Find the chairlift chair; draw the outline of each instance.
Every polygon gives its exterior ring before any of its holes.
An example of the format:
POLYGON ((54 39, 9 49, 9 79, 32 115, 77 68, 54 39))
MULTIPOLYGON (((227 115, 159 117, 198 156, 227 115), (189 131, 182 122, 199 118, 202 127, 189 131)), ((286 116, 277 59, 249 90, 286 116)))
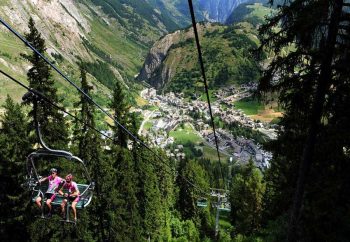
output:
POLYGON ((207 198, 202 198, 204 197, 200 198, 197 200, 197 207, 203 207, 203 208, 208 206, 208 202, 207 198))
MULTIPOLYGON (((77 209, 83 209, 87 207, 91 202, 93 195, 94 183, 91 179, 84 161, 79 158, 75 156, 71 153, 63 150, 57 150, 49 148, 45 143, 42 138, 40 127, 37 117, 37 107, 40 102, 40 97, 37 95, 30 92, 24 95, 23 98, 24 101, 32 100, 34 104, 34 119, 36 134, 40 143, 42 147, 28 155, 27 160, 27 170, 28 174, 26 184, 27 188, 32 192, 32 201, 35 202, 35 200, 38 196, 42 196, 42 212, 41 217, 44 218, 43 214, 43 210, 45 199, 44 195, 47 190, 48 186, 44 184, 40 184, 39 181, 41 177, 35 165, 35 161, 43 157, 47 159, 50 158, 62 158, 70 162, 73 162, 82 167, 87 184, 77 184, 78 188, 80 192, 80 199, 76 206, 77 209)), ((51 206, 59 206, 65 198, 57 193, 55 200, 51 202, 51 206)), ((69 219, 69 209, 70 203, 67 201, 66 218, 65 222, 71 222, 69 219)))

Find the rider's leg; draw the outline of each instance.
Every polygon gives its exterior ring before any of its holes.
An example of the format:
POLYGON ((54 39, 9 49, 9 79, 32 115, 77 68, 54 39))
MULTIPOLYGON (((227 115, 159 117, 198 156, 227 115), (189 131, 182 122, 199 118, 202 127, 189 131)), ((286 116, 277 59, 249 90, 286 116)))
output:
POLYGON ((49 211, 50 214, 51 212, 52 207, 51 204, 52 200, 51 199, 47 199, 46 203, 48 207, 49 211))
POLYGON ((77 202, 76 201, 73 201, 71 206, 73 211, 75 221, 77 218, 76 208, 77 202))
POLYGON ((41 200, 42 200, 41 196, 38 196, 35 201, 38 207, 41 208, 41 200))
POLYGON ((65 217, 65 208, 67 201, 67 199, 64 199, 61 204, 61 209, 63 217, 65 217))

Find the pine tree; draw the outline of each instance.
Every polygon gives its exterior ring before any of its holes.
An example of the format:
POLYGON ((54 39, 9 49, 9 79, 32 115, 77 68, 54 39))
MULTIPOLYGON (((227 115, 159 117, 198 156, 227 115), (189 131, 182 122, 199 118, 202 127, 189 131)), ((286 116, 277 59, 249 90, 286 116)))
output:
POLYGON ((200 197, 206 195, 201 193, 209 190, 209 185, 207 181, 207 176, 205 172, 201 166, 192 160, 181 160, 179 167, 179 175, 176 182, 179 188, 179 192, 177 200, 177 208, 180 212, 183 220, 193 220, 195 224, 199 227, 200 225, 200 211, 197 205, 197 201, 200 197), (196 184, 195 188, 192 184, 196 184), (189 181, 192 183, 190 185, 189 181))
POLYGON ((111 194, 108 210, 109 210, 109 223, 107 240, 112 241, 141 241, 141 230, 140 223, 141 219, 139 213, 139 206, 136 194, 137 193, 136 180, 135 178, 134 165, 130 151, 126 149, 115 146, 112 150, 110 158, 114 161, 113 166, 114 177, 112 189, 110 192, 111 194))
MULTIPOLYGON (((130 120, 129 113, 130 106, 129 102, 120 82, 116 80, 115 86, 113 90, 113 94, 111 104, 110 102, 110 107, 117 121, 122 125, 128 128, 130 120)), ((127 147, 128 139, 128 135, 122 128, 117 125, 119 124, 114 124, 112 128, 114 132, 114 143, 120 146, 125 148, 127 147)))
POLYGON ((240 169, 235 175, 232 180, 230 192, 231 214, 231 218, 232 224, 235 229, 235 234, 241 234, 245 236, 251 235, 255 232, 259 231, 262 207, 262 200, 265 189, 265 186, 262 181, 262 175, 259 169, 255 168, 251 159, 248 164, 240 169))
MULTIPOLYGON (((84 94, 80 94, 80 99, 74 106, 80 110, 78 116, 80 120, 76 120, 75 124, 74 133, 75 143, 77 143, 78 151, 78 156, 83 160, 89 165, 92 163, 92 159, 97 152, 100 144, 99 136, 94 129, 95 127, 96 129, 94 113, 95 110, 93 104, 86 98, 84 94)), ((81 73, 81 88, 86 94, 90 95, 90 91, 92 90, 92 86, 89 85, 86 78, 86 70, 81 65, 80 69, 81 73)))
POLYGON ((343 175, 349 168, 346 161, 350 159, 344 151, 344 147, 348 147, 348 140, 334 138, 349 133, 349 127, 340 124, 349 120, 348 112, 342 110, 349 102, 349 93, 342 92, 349 89, 349 73, 345 65, 349 58, 349 27, 350 19, 347 9, 350 5, 341 0, 297 1, 289 1, 279 8, 279 13, 261 28, 263 46, 274 52, 275 56, 260 83, 260 90, 277 90, 281 93, 279 100, 286 111, 281 123, 285 127, 280 133, 277 141, 270 143, 269 147, 274 153, 271 169, 267 174, 267 186, 265 219, 274 221, 280 224, 287 224, 281 221, 290 213, 287 237, 285 228, 280 230, 289 241, 294 241, 299 239, 325 241, 348 237, 350 233, 349 226, 339 223, 350 211, 340 204, 346 203, 347 199, 338 199, 349 193, 346 184, 350 181, 343 175), (285 47, 293 46, 294 50, 284 54, 285 47), (330 207, 339 207, 334 212, 330 207), (337 228, 337 232, 326 228, 337 228), (333 178, 325 179, 328 175, 333 178))
MULTIPOLYGON (((46 102, 40 102, 38 109, 38 120, 41 126, 43 137, 49 146, 60 148, 66 147, 67 141, 67 131, 63 117, 63 114, 58 112, 56 109, 46 102)), ((60 101, 57 95, 57 90, 54 85, 55 84, 51 76, 49 65, 37 54, 34 52, 30 55, 23 55, 30 63, 32 65, 27 74, 30 88, 32 88, 42 93, 46 97, 56 104, 60 101)), ((45 44, 45 40, 43 39, 38 31, 32 18, 30 18, 28 26, 30 31, 25 36, 29 43, 41 53, 45 53, 46 49, 45 44)), ((34 119, 34 112, 32 111, 28 114, 34 119)))
MULTIPOLYGON (((161 213, 160 221, 161 227, 161 234, 164 241, 169 240, 171 236, 170 226, 170 222, 172 213, 175 209, 175 202, 176 204, 175 195, 175 183, 174 185, 175 177, 174 179, 175 174, 174 169, 175 171, 175 161, 168 158, 164 153, 159 150, 154 150, 162 160, 157 159, 152 155, 148 156, 150 160, 152 160, 154 165, 153 168, 157 176, 157 183, 159 188, 160 196, 160 201, 161 205, 159 209, 161 213), (167 161, 167 165, 163 164, 167 161)), ((151 161, 148 162, 151 163, 151 161)))
POLYGON ((29 133, 27 129, 28 121, 19 104, 17 104, 8 96, 4 104, 5 111, 4 115, 0 117, 1 126, 0 133, 0 190, 0 237, 5 241, 25 241, 28 237, 26 226, 28 218, 26 215, 26 210, 29 200, 28 194, 24 190, 21 185, 24 183, 26 157, 29 153, 32 146, 29 140, 29 133))
POLYGON ((163 208, 164 204, 161 203, 161 194, 159 188, 159 184, 155 166, 154 165, 154 156, 149 152, 139 147, 134 147, 133 152, 133 158, 135 166, 136 180, 137 192, 136 194, 139 205, 139 211, 141 220, 142 232, 142 236, 146 239, 156 240, 160 238, 161 224, 163 208))
MULTIPOLYGON (((80 100, 75 104, 75 108, 79 108, 79 112, 78 116, 80 120, 76 120, 74 132, 74 143, 78 149, 78 155, 86 164, 91 175, 91 179, 95 182, 95 195, 91 206, 89 209, 89 217, 88 217, 92 230, 99 241, 106 241, 105 228, 106 227, 105 220, 105 209, 102 204, 105 204, 105 198, 101 196, 103 189, 103 178, 104 174, 102 170, 106 170, 104 159, 102 157, 104 156, 101 148, 102 144, 102 140, 98 133, 94 129, 96 128, 94 115, 95 109, 93 104, 81 93, 80 100)), ((86 76, 86 71, 83 65, 80 65, 81 79, 81 88, 88 96, 93 88, 88 83, 86 76)))

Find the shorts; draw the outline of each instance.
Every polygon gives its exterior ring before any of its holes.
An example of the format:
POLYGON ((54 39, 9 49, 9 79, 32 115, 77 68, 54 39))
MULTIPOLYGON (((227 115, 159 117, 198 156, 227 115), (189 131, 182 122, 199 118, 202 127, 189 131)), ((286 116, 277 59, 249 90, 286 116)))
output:
POLYGON ((55 199, 56 195, 52 193, 45 193, 45 197, 47 200, 50 199, 52 201, 55 199))
POLYGON ((72 196, 68 197, 69 201, 72 202, 79 202, 80 198, 79 196, 70 197, 72 196))

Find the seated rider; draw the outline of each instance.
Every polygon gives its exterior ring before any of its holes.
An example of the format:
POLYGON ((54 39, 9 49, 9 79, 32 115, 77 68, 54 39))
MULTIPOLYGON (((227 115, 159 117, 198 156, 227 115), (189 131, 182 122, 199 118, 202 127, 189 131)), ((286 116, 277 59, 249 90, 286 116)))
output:
POLYGON ((76 206, 79 201, 80 197, 80 193, 77 186, 76 182, 73 181, 73 177, 72 174, 68 174, 65 179, 66 179, 66 181, 59 191, 59 194, 65 196, 63 197, 67 197, 62 201, 61 206, 63 217, 65 217, 65 208, 67 201, 68 198, 71 203, 73 203, 71 205, 74 215, 74 220, 76 221, 77 219, 76 206), (67 189, 68 191, 68 193, 63 193, 63 189, 67 189))
MULTIPOLYGON (((57 190, 58 189, 60 184, 63 180, 62 178, 57 175, 57 169, 53 168, 50 171, 50 175, 39 180, 39 183, 41 183, 47 180, 48 180, 49 183, 48 188, 45 194, 46 202, 47 205, 49 209, 48 215, 46 216, 50 217, 51 215, 51 210, 52 208, 51 203, 55 198, 57 190)), ((35 201, 38 207, 41 208, 42 208, 41 201, 42 201, 42 197, 40 196, 38 196, 35 201)))

